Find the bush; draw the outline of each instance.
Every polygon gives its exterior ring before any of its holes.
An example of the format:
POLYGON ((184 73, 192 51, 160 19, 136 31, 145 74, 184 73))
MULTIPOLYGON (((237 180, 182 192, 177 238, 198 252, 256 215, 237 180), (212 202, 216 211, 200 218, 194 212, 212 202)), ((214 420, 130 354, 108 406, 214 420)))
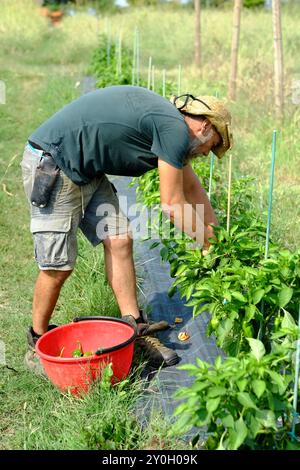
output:
POLYGON ((132 54, 130 50, 123 45, 121 55, 121 64, 119 72, 118 69, 118 53, 116 45, 109 40, 107 36, 101 34, 99 47, 95 51, 92 57, 92 61, 89 73, 93 74, 97 81, 97 86, 100 88, 113 85, 129 85, 132 81, 132 54))
POLYGON ((244 7, 249 8, 263 6, 265 2, 264 0, 243 0, 243 5, 244 7))

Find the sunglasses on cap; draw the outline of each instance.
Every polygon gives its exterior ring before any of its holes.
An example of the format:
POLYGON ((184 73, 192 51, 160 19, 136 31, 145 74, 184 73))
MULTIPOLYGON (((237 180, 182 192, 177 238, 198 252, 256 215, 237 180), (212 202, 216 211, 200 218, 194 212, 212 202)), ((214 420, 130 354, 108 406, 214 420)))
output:
POLYGON ((194 95, 188 94, 185 94, 175 97, 173 102, 176 106, 178 110, 181 110, 186 107, 190 99, 194 100, 192 101, 197 101, 201 102, 204 106, 210 110, 211 110, 210 106, 209 106, 202 100, 193 96, 194 95), (178 107, 176 104, 176 101, 184 97, 185 97, 184 103, 183 105, 178 107))

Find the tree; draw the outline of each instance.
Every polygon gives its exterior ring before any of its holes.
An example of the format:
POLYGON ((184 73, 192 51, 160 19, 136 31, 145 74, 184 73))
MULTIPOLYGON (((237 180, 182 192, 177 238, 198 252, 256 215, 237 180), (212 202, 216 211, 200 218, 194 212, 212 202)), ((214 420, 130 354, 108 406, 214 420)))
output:
POLYGON ((283 55, 282 40, 281 17, 281 13, 280 0, 273 0, 272 5, 273 30, 274 46, 274 84, 275 106, 275 112, 277 120, 282 120, 284 116, 284 87, 283 64, 283 55))
POLYGON ((201 67, 201 0, 194 0, 195 18, 195 63, 197 67, 201 67))
POLYGON ((236 99, 237 77, 238 63, 238 51, 239 45, 240 27, 240 23, 242 4, 242 0, 234 0, 233 23, 232 41, 231 50, 231 68, 229 82, 229 99, 234 100, 236 99))

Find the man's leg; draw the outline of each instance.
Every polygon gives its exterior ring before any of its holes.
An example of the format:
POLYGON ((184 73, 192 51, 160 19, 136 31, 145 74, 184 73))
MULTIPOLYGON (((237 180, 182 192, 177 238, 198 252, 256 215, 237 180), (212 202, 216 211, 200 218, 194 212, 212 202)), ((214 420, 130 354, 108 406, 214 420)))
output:
POLYGON ((131 323, 130 318, 133 317, 137 320, 137 328, 142 327, 139 334, 141 334, 136 341, 148 359, 150 364, 155 367, 159 367, 162 365, 175 365, 180 360, 175 351, 165 346, 156 338, 152 336, 143 336, 150 334, 152 329, 158 331, 168 328, 167 322, 157 322, 151 326, 144 323, 144 319, 141 319, 140 312, 138 307, 136 291, 136 280, 132 250, 133 244, 132 238, 128 235, 123 235, 119 237, 109 237, 103 241, 105 256, 105 261, 107 276, 114 293, 119 306, 122 317, 131 323))
POLYGON ((107 276, 116 298, 122 316, 130 314, 137 319, 140 315, 137 299, 136 288, 136 278, 133 257, 133 243, 132 238, 128 235, 121 235, 123 236, 109 237, 103 241, 105 257, 105 264, 107 276))
POLYGON ((138 336, 137 343, 153 365, 174 365, 179 359, 176 352, 165 346, 156 338, 148 335, 169 328, 167 321, 149 322, 144 318, 143 312, 139 310, 137 298, 136 280, 133 257, 133 242, 129 227, 129 222, 126 216, 121 210, 116 191, 105 175, 101 181, 98 189, 85 209, 85 217, 80 225, 81 229, 90 242, 95 246, 102 242, 104 247, 105 262, 107 277, 116 298, 123 319, 137 328, 138 336))
POLYGON ((44 334, 48 329, 48 324, 57 301, 63 284, 73 270, 64 271, 56 270, 40 270, 35 286, 33 301, 32 324, 34 332, 38 335, 44 334))

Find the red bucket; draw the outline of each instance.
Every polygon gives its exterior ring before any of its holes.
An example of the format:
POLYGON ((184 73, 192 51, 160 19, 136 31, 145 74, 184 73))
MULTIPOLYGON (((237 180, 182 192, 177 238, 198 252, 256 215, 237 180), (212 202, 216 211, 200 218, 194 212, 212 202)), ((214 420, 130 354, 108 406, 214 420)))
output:
POLYGON ((113 372, 112 383, 115 383, 127 377, 132 363, 136 333, 135 328, 123 320, 109 317, 82 317, 74 319, 72 323, 58 327, 44 334, 36 343, 36 352, 47 375, 54 385, 64 392, 69 391, 74 394, 88 391, 92 382, 101 376, 101 372, 105 366, 111 363, 113 372), (83 351, 93 351, 94 355, 85 357, 72 357, 72 352, 78 348, 78 341, 80 341, 83 351), (63 357, 59 356, 63 348, 63 357))

